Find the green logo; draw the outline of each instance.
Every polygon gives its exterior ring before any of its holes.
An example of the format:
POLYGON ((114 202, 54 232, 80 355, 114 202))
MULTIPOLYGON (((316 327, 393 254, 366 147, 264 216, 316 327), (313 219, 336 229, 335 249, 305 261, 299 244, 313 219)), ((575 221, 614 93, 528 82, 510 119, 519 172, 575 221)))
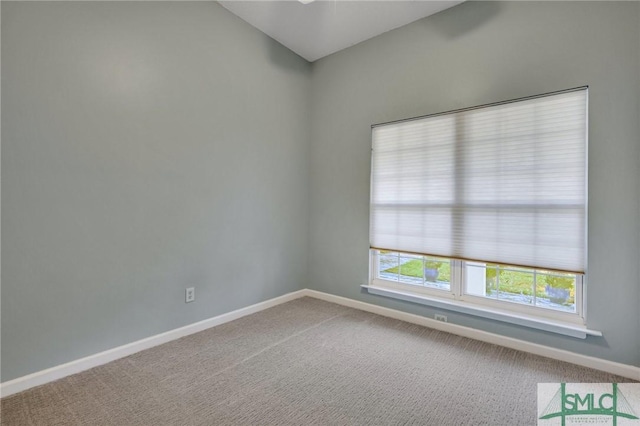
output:
POLYGON ((551 401, 544 410, 540 419, 542 420, 560 417, 562 426, 565 426, 566 418, 570 416, 608 416, 612 418, 613 425, 617 426, 617 418, 623 418, 635 420, 639 419, 624 395, 618 387, 617 383, 612 383, 612 393, 604 393, 597 395, 593 393, 566 393, 566 383, 561 383, 560 387, 553 397, 551 401))

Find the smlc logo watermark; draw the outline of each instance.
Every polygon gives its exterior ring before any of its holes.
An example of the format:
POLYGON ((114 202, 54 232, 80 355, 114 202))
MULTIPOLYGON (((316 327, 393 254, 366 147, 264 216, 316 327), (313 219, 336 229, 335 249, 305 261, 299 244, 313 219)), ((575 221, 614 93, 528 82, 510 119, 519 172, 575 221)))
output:
POLYGON ((538 425, 545 426, 562 426, 569 425, 573 426, 586 425, 640 426, 640 384, 622 383, 539 383, 538 388, 538 425))

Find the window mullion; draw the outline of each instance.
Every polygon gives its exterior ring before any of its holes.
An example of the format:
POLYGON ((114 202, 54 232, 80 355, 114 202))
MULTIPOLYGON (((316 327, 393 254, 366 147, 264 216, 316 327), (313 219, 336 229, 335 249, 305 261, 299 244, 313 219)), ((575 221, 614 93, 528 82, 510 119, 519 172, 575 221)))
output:
POLYGON ((451 281, 450 283, 451 287, 451 291, 455 299, 459 299, 462 295, 463 289, 463 282, 464 278, 463 269, 464 262, 460 260, 452 260, 452 268, 451 281))
POLYGON ((586 321, 586 315, 584 302, 585 288, 585 279, 584 275, 577 275, 575 285, 575 294, 574 301, 576 308, 576 313, 586 321))

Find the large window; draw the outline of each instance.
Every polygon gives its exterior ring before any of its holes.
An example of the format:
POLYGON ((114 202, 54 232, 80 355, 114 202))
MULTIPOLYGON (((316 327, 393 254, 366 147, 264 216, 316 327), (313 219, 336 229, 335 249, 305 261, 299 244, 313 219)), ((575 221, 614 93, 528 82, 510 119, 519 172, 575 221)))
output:
POLYGON ((587 88, 579 88, 560 92, 374 126, 372 130, 372 152, 370 237, 372 261, 371 285, 453 299, 467 303, 575 322, 583 320, 582 299, 586 258, 586 212, 587 88))

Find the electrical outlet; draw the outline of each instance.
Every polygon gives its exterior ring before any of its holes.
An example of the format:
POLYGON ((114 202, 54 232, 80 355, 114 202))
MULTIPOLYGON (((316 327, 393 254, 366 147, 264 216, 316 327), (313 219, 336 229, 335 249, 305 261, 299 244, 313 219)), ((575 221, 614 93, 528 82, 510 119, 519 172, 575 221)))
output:
POLYGON ((185 303, 189 303, 194 301, 195 299, 195 288, 193 287, 189 287, 191 288, 186 288, 185 293, 185 303))
POLYGON ((447 322, 447 316, 439 314, 435 314, 434 316, 435 320, 443 322, 447 322))

